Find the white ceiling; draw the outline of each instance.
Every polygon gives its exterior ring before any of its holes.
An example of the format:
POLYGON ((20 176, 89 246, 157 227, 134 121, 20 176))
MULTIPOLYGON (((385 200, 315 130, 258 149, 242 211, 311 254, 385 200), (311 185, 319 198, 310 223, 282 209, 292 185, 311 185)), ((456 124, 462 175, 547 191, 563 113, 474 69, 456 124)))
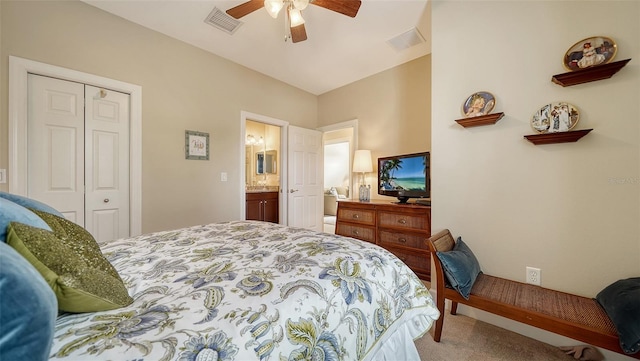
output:
POLYGON ((284 10, 273 20, 264 9, 260 9, 240 19, 244 24, 232 35, 203 22, 215 6, 224 11, 245 1, 239 0, 83 0, 89 4, 141 25, 208 51, 316 95, 321 94, 430 53, 430 8, 425 0, 363 0, 357 16, 353 18, 310 4, 303 12, 308 40, 294 44, 284 40, 286 32, 284 10), (398 52, 387 41, 416 27, 427 41, 398 52))

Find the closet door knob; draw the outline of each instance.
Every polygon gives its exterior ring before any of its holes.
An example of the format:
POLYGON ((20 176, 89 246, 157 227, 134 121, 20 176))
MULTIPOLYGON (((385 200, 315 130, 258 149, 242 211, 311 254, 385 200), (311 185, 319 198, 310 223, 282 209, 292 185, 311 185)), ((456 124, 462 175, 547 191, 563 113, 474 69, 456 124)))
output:
POLYGON ((110 200, 107 198, 106 198, 102 201, 105 203, 109 203, 110 200))

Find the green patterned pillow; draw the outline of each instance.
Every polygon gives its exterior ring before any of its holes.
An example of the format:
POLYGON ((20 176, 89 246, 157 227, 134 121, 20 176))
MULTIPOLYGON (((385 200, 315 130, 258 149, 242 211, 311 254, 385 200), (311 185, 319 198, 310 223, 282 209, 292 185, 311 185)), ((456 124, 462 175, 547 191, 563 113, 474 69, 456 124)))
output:
MULTIPOLYGON (((60 217, 54 216, 60 227, 65 230, 66 237, 59 237, 62 231, 58 230, 58 234, 49 231, 19 223, 12 222, 7 229, 7 243, 15 249, 36 268, 52 288, 58 300, 58 308, 63 311, 76 313, 109 310, 119 308, 133 303, 123 282, 111 264, 105 259, 95 241, 86 231, 82 232, 75 228, 82 228, 60 217)), ((49 219, 48 224, 53 221, 49 219)))
POLYGON ((66 245, 72 248, 93 268, 98 268, 118 279, 121 278, 113 266, 104 257, 97 242, 91 234, 82 227, 75 223, 57 215, 34 209, 29 209, 35 213, 49 225, 55 235, 66 245))

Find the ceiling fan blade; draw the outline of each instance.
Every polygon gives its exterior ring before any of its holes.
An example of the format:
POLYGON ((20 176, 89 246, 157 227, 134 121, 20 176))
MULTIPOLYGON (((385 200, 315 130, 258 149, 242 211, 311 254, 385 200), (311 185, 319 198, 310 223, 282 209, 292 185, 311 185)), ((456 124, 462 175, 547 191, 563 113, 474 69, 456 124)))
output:
POLYGON ((290 28, 292 42, 295 43, 307 40, 307 36, 305 26, 306 25, 302 24, 297 26, 293 27, 290 28))
POLYGON ((311 4, 312 4, 334 11, 345 15, 354 18, 357 14, 361 4, 361 0, 311 0, 311 4))
POLYGON ((264 0, 250 0, 246 2, 234 7, 227 10, 226 13, 236 19, 238 19, 251 13, 263 7, 264 7, 264 0))

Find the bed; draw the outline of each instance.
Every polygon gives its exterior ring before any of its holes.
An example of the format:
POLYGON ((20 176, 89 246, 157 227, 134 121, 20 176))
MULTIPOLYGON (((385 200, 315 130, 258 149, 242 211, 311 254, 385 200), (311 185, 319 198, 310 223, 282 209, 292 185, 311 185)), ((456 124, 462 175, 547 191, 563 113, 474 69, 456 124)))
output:
POLYGON ((51 360, 299 360, 303 359, 330 360, 419 359, 413 340, 426 334, 440 314, 427 289, 412 271, 391 253, 375 245, 349 238, 258 221, 237 221, 196 226, 178 230, 159 232, 100 244, 101 251, 117 271, 133 300, 130 305, 107 311, 84 313, 63 313, 57 317, 53 344, 50 355, 51 360))

